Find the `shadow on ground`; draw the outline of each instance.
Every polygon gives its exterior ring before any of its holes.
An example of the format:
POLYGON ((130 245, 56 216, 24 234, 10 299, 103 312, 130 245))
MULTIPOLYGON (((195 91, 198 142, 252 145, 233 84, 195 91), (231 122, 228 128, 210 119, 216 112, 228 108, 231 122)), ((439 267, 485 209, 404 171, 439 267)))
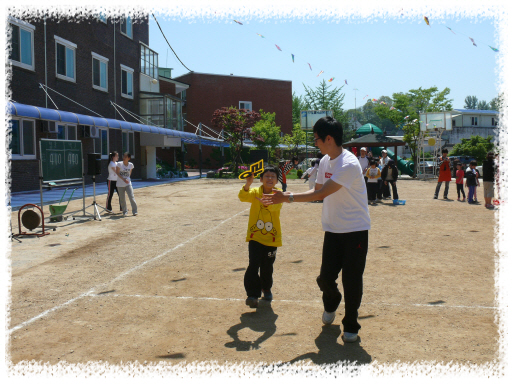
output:
POLYGON ((240 323, 233 326, 226 333, 234 340, 225 344, 225 347, 230 348, 234 348, 238 351, 247 351, 260 348, 260 344, 274 335, 277 329, 275 323, 278 317, 274 312, 270 304, 264 305, 264 302, 260 301, 260 305, 255 312, 251 312, 243 313, 240 318, 240 323), (264 333, 254 341, 248 341, 240 340, 238 333, 240 330, 248 328, 255 332, 264 333))

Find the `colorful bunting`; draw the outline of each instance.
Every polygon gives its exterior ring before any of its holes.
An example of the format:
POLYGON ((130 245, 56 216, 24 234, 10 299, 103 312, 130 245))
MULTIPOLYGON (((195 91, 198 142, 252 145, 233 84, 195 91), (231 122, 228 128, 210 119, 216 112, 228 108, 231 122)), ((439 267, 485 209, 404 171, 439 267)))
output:
POLYGON ((240 25, 244 25, 242 23, 236 20, 232 20, 234 21, 240 25))
POLYGON ((414 118, 413 123, 415 123, 419 120, 417 119, 415 119, 414 118))
POLYGON ((334 77, 330 79, 329 78, 328 82, 332 82, 334 79, 334 77))
POLYGON ((469 38, 475 47, 476 46, 477 46, 474 40, 472 39, 474 38, 469 37, 469 38))
POLYGON ((257 35, 263 38, 264 38, 264 36, 258 33, 257 34, 257 35))
POLYGON ((308 63, 310 69, 312 72, 312 68, 310 64, 308 63))
POLYGON ((394 110, 396 108, 394 107, 390 107, 390 110, 394 110))
POLYGON ((411 116, 408 115, 404 117, 404 120, 406 120, 411 116))
POLYGON ((345 84, 348 85, 346 78, 345 80, 345 84))
POLYGON ((382 101, 379 103, 385 105, 387 104, 383 101, 382 101))
POLYGON ((499 50, 493 47, 489 46, 493 51, 498 52, 499 52, 499 50))
POLYGON ((367 97, 370 95, 366 95, 363 99, 363 100, 367 97))
POLYGON ((448 28, 454 35, 455 33, 451 28, 447 27, 445 28, 448 28))
POLYGON ((292 62, 294 63, 294 54, 291 54, 292 58, 292 62))
POLYGON ((374 102, 378 102, 378 100, 374 98, 374 99, 371 100, 374 102))
POLYGON ((321 74, 325 71, 322 70, 316 77, 320 76, 320 74, 321 74))
POLYGON ((425 16, 424 15, 424 20, 428 26, 430 26, 429 21, 429 19, 425 16))
POLYGON ((279 51, 282 51, 280 47, 276 44, 275 45, 279 51))

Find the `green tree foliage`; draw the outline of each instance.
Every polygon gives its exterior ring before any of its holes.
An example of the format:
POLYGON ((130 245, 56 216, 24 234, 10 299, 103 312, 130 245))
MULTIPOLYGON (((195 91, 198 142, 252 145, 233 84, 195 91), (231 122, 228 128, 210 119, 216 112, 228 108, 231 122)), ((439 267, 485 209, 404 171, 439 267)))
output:
POLYGON ((489 104, 490 109, 499 112, 502 108, 504 100, 504 96, 502 92, 498 97, 493 98, 489 104))
POLYGON ((490 104, 483 100, 478 102, 477 107, 476 109, 481 110, 489 110, 490 108, 490 104))
POLYGON ((276 125, 275 120, 275 113, 265 112, 262 110, 259 111, 261 118, 259 121, 255 123, 254 127, 252 129, 252 133, 262 139, 253 141, 258 149, 268 149, 269 151, 270 158, 273 158, 275 155, 275 150, 280 143, 281 139, 280 133, 281 131, 280 127, 276 125))
POLYGON ((475 157, 475 158, 480 165, 486 159, 488 151, 494 151, 494 145, 492 142, 493 137, 489 135, 486 139, 480 136, 471 136, 470 139, 462 139, 460 143, 455 145, 452 150, 449 154, 451 156, 462 156, 462 155, 475 157))
POLYGON ((464 109, 477 109, 478 99, 476 96, 468 96, 465 98, 465 102, 464 109))
POLYGON ((333 85, 328 85, 324 79, 319 85, 319 86, 314 89, 303 84, 305 90, 305 94, 303 99, 304 103, 303 107, 312 110, 332 110, 334 118, 345 126, 348 122, 348 115, 343 110, 343 102, 345 95, 342 91, 344 86, 339 87, 335 87, 332 90, 333 85))
POLYGON ((392 109, 387 105, 378 104, 374 108, 375 113, 383 119, 385 118, 391 121, 398 128, 404 130, 404 141, 408 144, 412 154, 413 159, 415 159, 418 151, 418 142, 420 133, 419 124, 419 114, 422 112, 436 112, 445 111, 453 109, 451 102, 453 101, 447 98, 450 92, 449 87, 439 91, 437 87, 433 87, 425 89, 421 88, 411 90, 407 93, 394 93, 392 97, 392 109))
POLYGON ((282 144, 286 145, 293 156, 298 156, 299 150, 299 145, 306 145, 306 135, 305 131, 301 129, 300 123, 296 123, 298 124, 294 124, 291 135, 285 134, 281 139, 282 144))
POLYGON ((305 110, 306 108, 304 101, 302 96, 297 96, 293 91, 292 98, 292 124, 294 125, 301 122, 300 118, 300 114, 301 110, 305 110))
POLYGON ((261 117, 259 113, 243 109, 240 110, 232 106, 218 109, 213 113, 212 123, 214 127, 225 132, 225 140, 230 144, 230 148, 234 160, 232 166, 234 174, 239 172, 238 166, 242 161, 241 154, 243 147, 243 140, 247 139, 260 140, 262 138, 252 133, 251 129, 257 121, 259 121, 261 117))

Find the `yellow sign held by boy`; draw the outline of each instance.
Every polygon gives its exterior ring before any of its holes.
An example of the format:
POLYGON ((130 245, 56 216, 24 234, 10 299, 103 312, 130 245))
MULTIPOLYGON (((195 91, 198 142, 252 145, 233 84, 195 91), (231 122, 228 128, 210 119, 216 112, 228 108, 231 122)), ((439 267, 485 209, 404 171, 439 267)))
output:
POLYGON ((255 178, 259 176, 263 171, 264 170, 263 159, 262 159, 257 162, 250 165, 249 170, 242 172, 239 176, 239 180, 244 180, 249 177, 253 174, 255 178))

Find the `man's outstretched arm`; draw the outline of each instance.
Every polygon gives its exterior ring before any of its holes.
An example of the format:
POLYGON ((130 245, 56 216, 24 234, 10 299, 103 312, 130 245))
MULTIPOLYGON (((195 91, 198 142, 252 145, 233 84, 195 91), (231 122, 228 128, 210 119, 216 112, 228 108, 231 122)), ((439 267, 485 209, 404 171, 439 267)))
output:
MULTIPOLYGON (((306 192, 298 193, 293 193, 293 197, 295 202, 305 202, 321 200, 339 190, 342 186, 331 180, 328 180, 324 185, 316 184, 315 186, 315 190, 310 190, 306 192), (316 189, 319 185, 321 189, 316 189)), ((275 193, 270 195, 264 194, 260 201, 265 205, 276 204, 282 203, 289 202, 289 197, 291 192, 283 192, 275 190, 275 193)))

